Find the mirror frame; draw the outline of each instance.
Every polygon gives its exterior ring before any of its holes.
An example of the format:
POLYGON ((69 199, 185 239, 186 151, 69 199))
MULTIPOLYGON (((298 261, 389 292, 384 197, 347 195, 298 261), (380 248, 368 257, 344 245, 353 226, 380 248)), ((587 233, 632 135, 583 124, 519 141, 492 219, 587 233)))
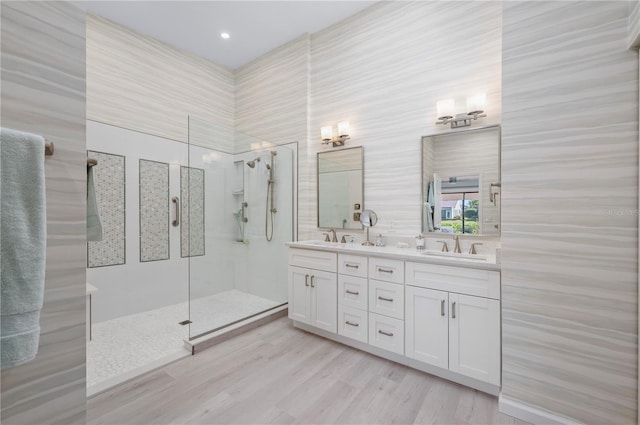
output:
MULTIPOLYGON (((364 171, 365 171, 364 156, 364 146, 354 146, 349 148, 328 150, 317 152, 316 157, 316 213, 317 219, 316 221, 317 229, 322 230, 332 229, 328 227, 321 227, 320 224, 319 183, 320 172, 319 171, 319 155, 326 153, 328 153, 349 150, 360 149, 362 166, 361 170, 362 178, 362 198, 360 212, 365 211, 365 201, 364 180, 365 176, 364 171)), ((361 224, 361 228, 347 228, 342 230, 362 231, 365 228, 361 224)), ((336 230, 340 230, 338 227, 336 230)))
MULTIPOLYGON (((424 146, 423 139, 426 137, 433 137, 475 132, 484 130, 497 129, 498 135, 498 181, 502 182, 502 157, 501 159, 502 133, 501 124, 490 125, 472 128, 466 128, 461 130, 445 131, 421 136, 420 140, 421 156, 420 154, 421 183, 421 200, 420 207, 421 223, 420 234, 428 235, 433 234, 441 235, 444 233, 428 232, 423 232, 425 224, 424 210, 425 196, 425 171, 423 166, 424 156, 424 146)), ((500 238, 502 230, 502 189, 501 187, 498 209, 499 207, 499 228, 497 234, 480 234, 476 235, 470 234, 462 234, 462 236, 479 238, 484 237, 495 237, 500 238)))

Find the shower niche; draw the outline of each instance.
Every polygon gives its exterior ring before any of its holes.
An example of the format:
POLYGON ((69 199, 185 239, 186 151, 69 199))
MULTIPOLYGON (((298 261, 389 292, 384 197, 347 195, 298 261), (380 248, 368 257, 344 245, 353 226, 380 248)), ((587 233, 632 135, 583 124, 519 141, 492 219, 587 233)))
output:
POLYGON ((245 160, 237 160, 233 162, 232 189, 231 193, 233 197, 233 214, 236 224, 236 236, 234 241, 244 243, 245 241, 245 225, 249 219, 246 216, 246 209, 248 205, 244 198, 244 178, 245 160))

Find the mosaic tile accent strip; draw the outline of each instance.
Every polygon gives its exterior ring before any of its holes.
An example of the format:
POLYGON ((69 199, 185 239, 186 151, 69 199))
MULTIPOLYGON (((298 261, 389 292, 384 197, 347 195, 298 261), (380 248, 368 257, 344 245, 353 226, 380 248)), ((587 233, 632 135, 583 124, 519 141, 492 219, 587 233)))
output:
POLYGON ((143 262, 169 259, 169 164, 154 161, 139 159, 140 235, 140 261, 143 262))
POLYGON ((97 203, 103 231, 103 237, 101 241, 88 241, 87 246, 87 267, 91 268, 126 264, 126 248, 125 244, 126 236, 125 211, 126 211, 125 196, 126 181, 125 172, 125 156, 92 151, 87 151, 88 157, 96 159, 98 163, 93 169, 97 203))
POLYGON ((201 256, 205 254, 205 233, 204 210, 204 198, 205 194, 204 185, 204 169, 181 166, 181 257, 201 256))

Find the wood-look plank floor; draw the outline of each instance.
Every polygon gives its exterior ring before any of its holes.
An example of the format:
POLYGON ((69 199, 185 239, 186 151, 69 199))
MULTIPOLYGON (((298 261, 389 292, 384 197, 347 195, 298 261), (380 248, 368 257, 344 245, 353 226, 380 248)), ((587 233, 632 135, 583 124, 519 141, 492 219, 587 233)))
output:
POLYGON ((87 401, 87 424, 406 424, 525 424, 498 412, 497 398, 293 328, 289 318, 282 318, 121 385, 87 401))

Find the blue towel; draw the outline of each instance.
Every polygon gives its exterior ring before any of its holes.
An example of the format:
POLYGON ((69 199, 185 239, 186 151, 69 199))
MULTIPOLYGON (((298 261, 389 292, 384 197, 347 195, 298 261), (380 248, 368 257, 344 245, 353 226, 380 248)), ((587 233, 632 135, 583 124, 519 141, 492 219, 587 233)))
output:
POLYGON ((43 301, 44 289, 46 240, 46 214, 44 158, 44 139, 40 136, 2 128, 0 132, 0 210, 2 218, 0 228, 0 266, 1 294, 0 303, 0 369, 15 366, 32 360, 37 355, 40 331, 39 320, 43 301))

